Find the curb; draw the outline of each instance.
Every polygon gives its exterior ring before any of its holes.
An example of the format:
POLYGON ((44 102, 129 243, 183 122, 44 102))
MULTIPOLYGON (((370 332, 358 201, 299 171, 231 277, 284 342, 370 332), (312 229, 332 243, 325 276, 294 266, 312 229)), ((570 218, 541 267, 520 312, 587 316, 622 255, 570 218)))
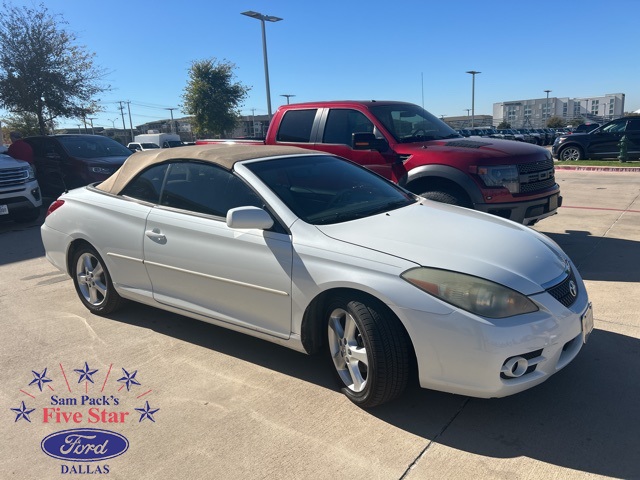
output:
POLYGON ((640 167, 618 167, 596 166, 576 166, 562 165, 554 164, 555 170, 583 171, 592 172, 603 172, 626 173, 640 173, 640 167))

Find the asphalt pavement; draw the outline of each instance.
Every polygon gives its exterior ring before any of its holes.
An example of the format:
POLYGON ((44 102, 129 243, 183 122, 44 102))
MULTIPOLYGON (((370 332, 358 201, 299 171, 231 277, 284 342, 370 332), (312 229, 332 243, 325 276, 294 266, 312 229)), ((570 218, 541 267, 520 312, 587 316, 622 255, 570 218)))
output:
POLYGON ((640 172, 568 171, 560 169, 556 173, 565 201, 558 214, 533 227, 555 239, 573 259, 586 282, 594 306, 595 329, 577 359, 542 385, 508 398, 481 400, 411 387, 400 400, 369 411, 359 409, 338 392, 326 361, 197 321, 133 303, 108 319, 91 315, 78 300, 71 280, 48 263, 38 234, 41 221, 23 225, 0 221, 0 422, 3 434, 0 443, 0 479, 50 479, 89 475, 118 479, 461 479, 615 478, 640 479, 640 384, 637 379, 640 351, 640 172), (85 428, 84 436, 95 436, 118 456, 94 463, 64 461, 46 454, 50 442, 61 441, 57 431, 85 428), (101 437, 100 430, 115 432, 127 439, 125 451, 115 436, 101 437))

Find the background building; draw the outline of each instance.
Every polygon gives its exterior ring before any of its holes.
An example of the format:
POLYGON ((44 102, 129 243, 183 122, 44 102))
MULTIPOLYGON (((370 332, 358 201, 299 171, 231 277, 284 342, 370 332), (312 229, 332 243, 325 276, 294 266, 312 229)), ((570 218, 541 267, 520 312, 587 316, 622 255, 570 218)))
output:
POLYGON ((495 127, 505 121, 515 128, 540 128, 545 127, 549 117, 559 117, 566 121, 567 125, 573 120, 590 121, 602 123, 624 116, 624 109, 625 93, 615 93, 597 97, 579 98, 563 98, 555 97, 510 101, 493 104, 493 123, 495 127))

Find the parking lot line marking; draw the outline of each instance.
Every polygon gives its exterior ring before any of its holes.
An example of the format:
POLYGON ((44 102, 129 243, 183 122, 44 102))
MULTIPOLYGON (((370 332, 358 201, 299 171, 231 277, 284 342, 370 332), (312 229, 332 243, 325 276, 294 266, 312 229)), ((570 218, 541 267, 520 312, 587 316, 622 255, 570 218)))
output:
POLYGON ((567 206, 563 205, 563 206, 559 208, 563 208, 578 209, 593 210, 614 211, 619 212, 640 213, 640 210, 620 209, 611 208, 593 207, 570 206, 567 206))

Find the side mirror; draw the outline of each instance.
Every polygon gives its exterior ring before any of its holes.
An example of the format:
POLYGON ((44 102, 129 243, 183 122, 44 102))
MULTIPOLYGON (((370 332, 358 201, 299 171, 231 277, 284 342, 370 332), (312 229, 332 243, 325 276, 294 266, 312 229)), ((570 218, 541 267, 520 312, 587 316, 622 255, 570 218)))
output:
POLYGON ((227 226, 236 229, 260 229, 264 230, 273 227, 274 222, 271 216, 263 209, 251 206, 232 208, 227 212, 226 219, 227 226))
POLYGON ((387 141, 383 139, 379 139, 372 133, 357 132, 352 134, 352 148, 355 150, 376 150, 381 151, 386 150, 390 147, 387 141))

